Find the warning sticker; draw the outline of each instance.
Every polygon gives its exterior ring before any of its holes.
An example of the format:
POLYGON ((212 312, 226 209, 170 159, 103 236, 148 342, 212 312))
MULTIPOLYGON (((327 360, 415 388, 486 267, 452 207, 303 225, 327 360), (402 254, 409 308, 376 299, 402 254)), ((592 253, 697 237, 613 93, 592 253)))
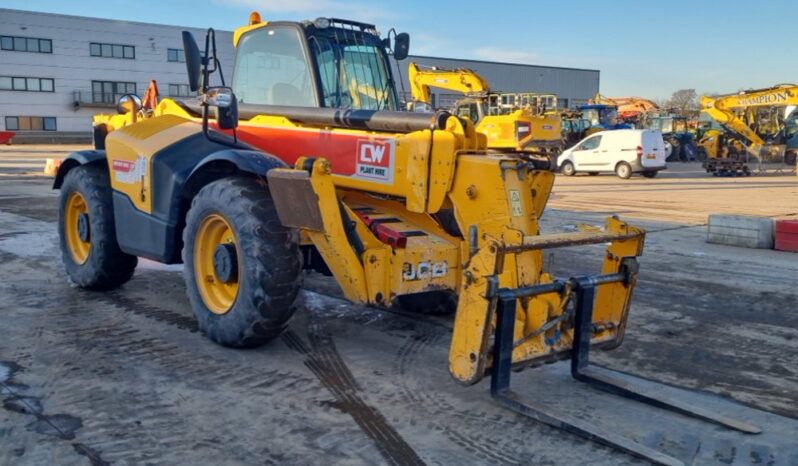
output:
POLYGON ((511 208, 511 212, 513 217, 519 217, 523 215, 523 211, 522 207, 521 198, 519 190, 509 190, 511 208))
POLYGON ((112 170, 114 173, 115 180, 120 183, 130 184, 135 183, 143 179, 146 175, 146 167, 147 159, 142 156, 138 156, 137 160, 134 162, 122 160, 114 160, 112 164, 112 170))
POLYGON ((360 139, 357 144, 357 155, 355 177, 387 184, 393 184, 393 180, 395 152, 395 140, 374 140, 360 139))

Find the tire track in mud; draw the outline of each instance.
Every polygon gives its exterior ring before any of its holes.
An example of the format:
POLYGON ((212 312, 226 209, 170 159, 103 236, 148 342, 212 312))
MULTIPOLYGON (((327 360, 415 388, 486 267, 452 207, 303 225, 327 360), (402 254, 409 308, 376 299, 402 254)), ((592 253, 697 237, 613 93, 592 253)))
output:
POLYGON ((27 430, 44 435, 48 435, 70 443, 76 453, 86 457, 92 466, 107 466, 111 464, 103 459, 100 451, 88 446, 85 442, 73 441, 77 438, 75 432, 83 427, 82 419, 66 414, 48 414, 44 412, 39 398, 23 394, 17 384, 13 384, 13 375, 23 368, 14 362, 0 361, 0 373, 6 374, 0 380, 0 393, 3 397, 3 409, 21 414, 33 416, 35 420, 26 426, 27 430))
MULTIPOLYGON (((435 414, 436 418, 445 417, 455 422, 445 421, 436 422, 442 426, 442 432, 454 443, 481 460, 489 463, 512 464, 520 464, 518 458, 506 453, 506 449, 494 442, 484 438, 484 434, 462 433, 456 427, 464 420, 472 421, 483 427, 487 419, 478 414, 458 408, 446 400, 435 391, 430 391, 423 388, 413 387, 408 384, 408 368, 414 366, 414 359, 427 347, 439 341, 443 335, 439 333, 428 333, 418 336, 409 336, 406 341, 398 351, 395 360, 395 368, 397 375, 399 395, 409 405, 414 405, 424 412, 431 412, 435 414)), ((492 420, 505 429, 516 425, 513 423, 501 420, 492 420)))
MULTIPOLYGON (((172 463, 180 459, 178 454, 161 446, 165 440, 162 435, 155 443, 150 431, 182 433, 188 429, 183 413, 174 405, 156 402, 151 393, 124 393, 125 402, 131 406, 118 407, 117 395, 88 379, 71 377, 70 371, 79 366, 82 372, 109 378, 128 367, 146 364, 160 368, 160 377, 191 386, 211 386, 221 394, 211 395, 217 408, 223 409, 226 404, 235 404, 235 397, 228 393, 233 392, 251 399, 271 399, 276 403, 281 393, 315 392, 319 390, 313 378, 282 369, 253 370, 253 366, 212 356, 213 351, 196 352, 153 335, 135 322, 118 318, 120 313, 107 309, 108 316, 97 317, 98 311, 85 308, 80 299, 67 291, 59 300, 58 292, 52 297, 62 304, 57 310, 48 310, 48 319, 54 327, 50 332, 59 336, 68 344, 44 351, 39 350, 40 356, 68 361, 70 352, 81 354, 81 364, 63 367, 63 375, 46 388, 62 393, 57 403, 81 409, 84 414, 84 429, 87 440, 93 447, 107 452, 109 459, 172 463), (147 427, 126 427, 133 419, 143 421, 147 427), (121 438, 120 429, 125 431, 121 438)), ((266 459, 255 441, 250 448, 238 441, 234 448, 247 457, 266 459)), ((154 318, 157 308, 153 307, 140 316, 188 330, 179 320, 154 318)), ((37 306, 42 297, 35 293, 17 294, 20 306, 37 306)), ((223 429, 215 434, 236 441, 236 433, 223 429)), ((111 301, 114 311, 121 306, 111 301)), ((269 405, 268 411, 280 410, 269 405)), ((215 350, 217 346, 207 345, 215 350)))
POLYGON ((422 465, 426 464, 413 449, 387 421, 385 417, 376 409, 367 404, 359 395, 360 387, 338 352, 323 322, 317 319, 308 326, 308 336, 312 347, 307 346, 297 334, 291 330, 284 332, 281 337, 288 347, 305 357, 304 363, 325 387, 336 399, 332 406, 350 415, 367 436, 371 438, 379 451, 388 463, 394 465, 422 465))
POLYGON ((151 319, 194 333, 199 331, 198 323, 193 316, 188 316, 154 306, 149 304, 143 299, 129 297, 117 290, 113 290, 97 296, 98 298, 113 305, 118 305, 125 311, 151 319))

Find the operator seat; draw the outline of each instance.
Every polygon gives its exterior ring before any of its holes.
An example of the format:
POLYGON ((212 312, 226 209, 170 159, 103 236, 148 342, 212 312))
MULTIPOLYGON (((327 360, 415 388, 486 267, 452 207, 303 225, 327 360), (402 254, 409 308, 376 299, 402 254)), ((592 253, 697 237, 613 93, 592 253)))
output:
POLYGON ((272 96, 272 102, 274 105, 297 106, 306 106, 313 105, 313 103, 308 101, 309 99, 296 87, 291 84, 285 83, 277 83, 272 86, 271 94, 272 96))

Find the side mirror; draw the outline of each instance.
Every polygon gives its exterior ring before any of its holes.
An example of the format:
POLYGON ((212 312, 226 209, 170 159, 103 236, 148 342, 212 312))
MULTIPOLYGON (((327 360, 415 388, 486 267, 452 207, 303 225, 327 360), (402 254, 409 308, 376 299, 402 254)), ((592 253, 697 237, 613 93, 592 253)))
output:
POLYGON ((187 31, 182 31, 182 37, 190 91, 194 92, 198 91, 200 87, 200 83, 202 60, 202 56, 198 46, 191 32, 187 31))
POLYGON ((215 108, 216 118, 219 129, 224 130, 235 129, 238 125, 238 116, 237 99, 230 87, 214 87, 208 89, 205 95, 205 98, 208 105, 215 108))
POLYGON ((119 114, 135 113, 142 109, 142 101, 140 97, 134 94, 126 94, 121 96, 117 103, 116 109, 119 114))
POLYGON ((409 52, 409 46, 410 38, 409 34, 405 33, 400 33, 395 36, 394 40, 393 51, 394 58, 398 61, 404 60, 408 56, 409 52))

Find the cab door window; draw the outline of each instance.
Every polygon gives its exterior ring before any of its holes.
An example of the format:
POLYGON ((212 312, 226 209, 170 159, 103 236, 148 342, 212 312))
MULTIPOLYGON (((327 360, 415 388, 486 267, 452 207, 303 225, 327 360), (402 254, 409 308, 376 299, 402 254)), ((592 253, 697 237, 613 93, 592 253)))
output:
POLYGON ((243 36, 238 44, 236 65, 233 77, 233 88, 240 103, 313 107, 318 106, 311 73, 308 64, 308 60, 299 31, 294 27, 273 26, 251 31, 243 36))
POLYGON ((596 136, 586 140, 579 146, 578 150, 588 151, 597 149, 600 146, 601 136, 596 136))

